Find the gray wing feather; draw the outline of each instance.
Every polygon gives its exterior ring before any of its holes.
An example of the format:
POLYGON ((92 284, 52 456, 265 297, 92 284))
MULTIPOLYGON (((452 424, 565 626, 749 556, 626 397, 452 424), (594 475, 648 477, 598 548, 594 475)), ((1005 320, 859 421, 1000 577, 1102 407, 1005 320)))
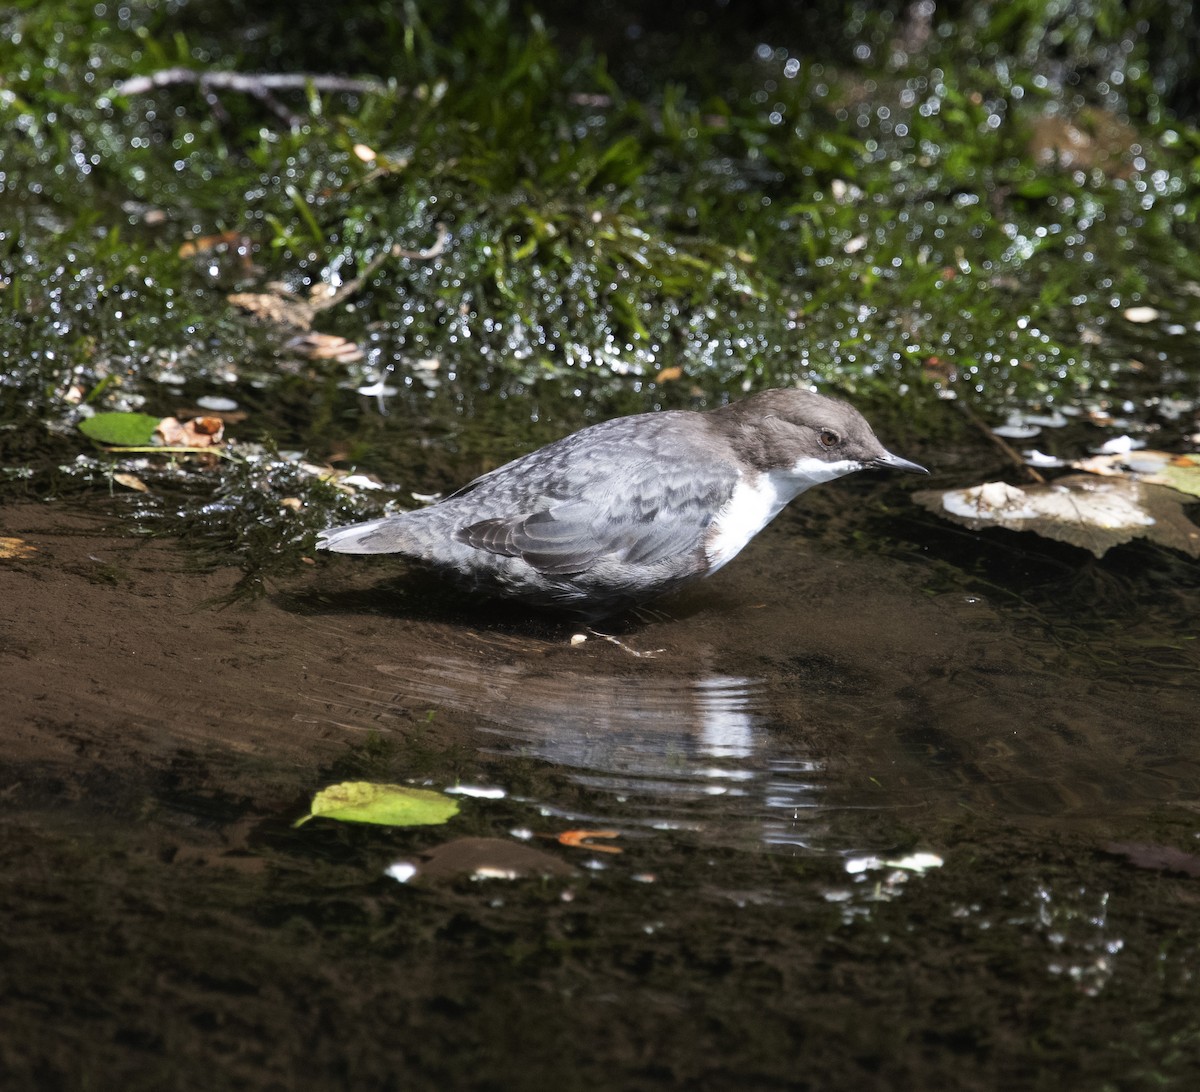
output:
POLYGON ((471 483, 460 494, 485 505, 493 492, 504 497, 508 512, 458 528, 454 538, 468 546, 507 557, 518 557, 546 576, 569 575, 587 570, 603 558, 644 567, 671 560, 699 549, 712 518, 731 494, 738 477, 726 461, 712 458, 711 452, 693 450, 686 432, 679 432, 677 414, 663 414, 638 419, 641 427, 633 431, 621 420, 593 428, 519 460, 523 480, 543 487, 535 494, 513 489, 515 480, 504 467, 471 483), (595 471, 604 466, 619 468, 619 480, 595 471), (563 495, 547 495, 549 486, 563 495))
POLYGON ((470 550, 523 562, 548 578, 567 577, 613 563, 649 568, 701 564, 703 539, 713 516, 731 496, 739 475, 724 450, 710 437, 696 436, 694 415, 667 412, 610 421, 588 428, 483 475, 437 504, 411 513, 323 532, 318 543, 322 548, 353 553, 395 552, 436 563, 463 565, 470 550))
POLYGON ((650 565, 684 554, 698 546, 709 521, 706 516, 687 522, 677 520, 630 524, 624 527, 611 525, 599 530, 592 518, 576 518, 567 510, 574 506, 567 505, 536 512, 528 516, 486 520, 461 529, 455 536, 459 541, 474 548, 509 557, 518 557, 544 575, 567 575, 585 571, 602 558, 638 565, 650 565))

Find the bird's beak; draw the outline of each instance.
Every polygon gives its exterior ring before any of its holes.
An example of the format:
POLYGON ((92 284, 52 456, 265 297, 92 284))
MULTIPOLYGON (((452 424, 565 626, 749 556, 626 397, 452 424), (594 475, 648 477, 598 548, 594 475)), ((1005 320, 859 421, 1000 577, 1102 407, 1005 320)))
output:
POLYGON ((875 458, 868 465, 872 468, 887 469, 927 474, 930 473, 925 467, 885 451, 882 455, 875 458))

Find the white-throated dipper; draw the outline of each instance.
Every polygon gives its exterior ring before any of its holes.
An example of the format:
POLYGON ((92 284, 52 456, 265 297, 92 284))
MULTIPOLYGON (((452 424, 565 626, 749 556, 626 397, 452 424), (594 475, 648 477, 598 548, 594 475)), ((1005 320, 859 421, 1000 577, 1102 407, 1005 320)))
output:
POLYGON ((430 566, 466 586, 493 595, 599 618, 709 575, 727 563, 793 498, 813 486, 862 469, 881 468, 927 473, 924 467, 887 452, 860 413, 846 403, 801 389, 772 389, 707 412, 669 411, 628 416, 593 425, 489 472, 425 509, 321 532, 318 548, 353 554, 394 553, 430 566))

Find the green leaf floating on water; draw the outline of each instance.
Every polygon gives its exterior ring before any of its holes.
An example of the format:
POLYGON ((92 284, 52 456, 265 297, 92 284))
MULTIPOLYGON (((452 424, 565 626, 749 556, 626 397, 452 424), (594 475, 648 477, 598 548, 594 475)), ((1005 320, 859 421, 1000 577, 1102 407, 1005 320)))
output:
POLYGON ((117 446, 141 447, 150 444, 160 420, 159 417, 139 413, 125 412, 106 412, 97 414, 80 422, 78 427, 88 437, 100 443, 117 446))
POLYGON ((443 824, 459 812, 457 801, 439 792, 398 785, 363 782, 343 782, 324 789, 313 798, 310 814, 297 821, 297 827, 314 817, 390 826, 414 826, 443 824))

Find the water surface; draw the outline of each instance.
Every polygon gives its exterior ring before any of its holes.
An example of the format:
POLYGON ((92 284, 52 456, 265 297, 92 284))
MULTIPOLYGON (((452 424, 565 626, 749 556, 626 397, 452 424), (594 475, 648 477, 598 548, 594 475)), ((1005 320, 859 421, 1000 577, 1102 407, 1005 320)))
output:
POLYGON ((654 1087, 681 1082, 700 1087, 993 1087, 997 1076, 1034 1088, 1047 1072, 1088 1086, 1115 1072, 1171 1080, 1189 1072, 1196 997, 1193 853, 1200 753, 1193 728, 1200 666, 1190 624, 1200 600, 1194 566, 1149 547, 1127 547, 1099 563, 1065 547, 946 531, 914 513, 894 481, 867 481, 810 494, 716 578, 607 639, 571 644, 572 627, 438 600, 385 563, 325 562, 252 605, 215 605, 234 574, 192 572, 170 541, 134 542, 85 514, 34 506, 9 508, 5 528, 38 550, 0 570, 10 613, 1 660, 16 736, 4 764, 6 1017, 28 1045, 9 1060, 17 1086, 81 1085, 101 1074, 131 1087, 201 1086, 218 1064, 232 1087, 654 1087), (344 778, 470 789, 448 827, 393 831, 317 820, 293 830, 313 791, 344 778), (385 869, 459 838, 482 836, 534 848, 574 870, 544 878, 393 881, 385 869), (557 840, 570 830, 597 832, 578 847, 557 840))

